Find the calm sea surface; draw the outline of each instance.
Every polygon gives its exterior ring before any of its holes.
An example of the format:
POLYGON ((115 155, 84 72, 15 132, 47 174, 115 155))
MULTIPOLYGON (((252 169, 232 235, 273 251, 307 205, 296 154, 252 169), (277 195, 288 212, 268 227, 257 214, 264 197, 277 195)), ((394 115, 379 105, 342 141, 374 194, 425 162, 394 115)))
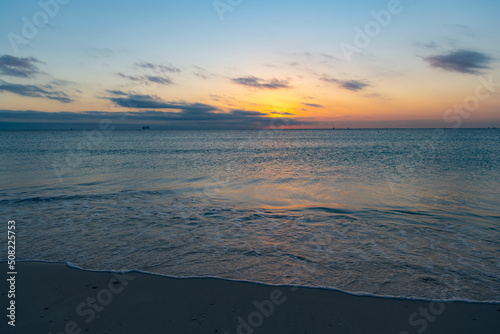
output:
MULTIPOLYGON (((500 130, 489 129, 463 130, 349 130, 183 131, 126 131, 98 132, 66 131, 0 132, 0 218, 17 222, 17 258, 68 262, 87 269, 136 269, 178 277, 208 276, 268 283, 328 287, 355 293, 418 298, 488 301, 500 301, 500 130)), ((1 252, 0 259, 6 260, 6 252, 1 252)))

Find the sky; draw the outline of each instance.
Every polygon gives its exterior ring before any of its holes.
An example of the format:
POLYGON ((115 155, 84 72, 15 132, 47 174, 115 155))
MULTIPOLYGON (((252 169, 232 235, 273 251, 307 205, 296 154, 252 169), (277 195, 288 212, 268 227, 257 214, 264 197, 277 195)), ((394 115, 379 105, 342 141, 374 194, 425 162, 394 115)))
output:
POLYGON ((30 0, 16 1, 0 0, 0 129, 39 129, 94 128, 103 122, 111 122, 118 128, 188 129, 337 128, 459 128, 500 126, 500 20, 500 1, 429 0, 351 1, 204 0, 164 1, 30 0))

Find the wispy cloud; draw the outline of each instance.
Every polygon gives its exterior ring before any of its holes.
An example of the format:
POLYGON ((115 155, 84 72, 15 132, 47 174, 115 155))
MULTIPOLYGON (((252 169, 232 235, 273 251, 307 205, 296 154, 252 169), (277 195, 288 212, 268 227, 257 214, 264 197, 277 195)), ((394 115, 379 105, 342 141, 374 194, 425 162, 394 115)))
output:
POLYGON ((107 90, 107 92, 114 95, 118 95, 127 96, 128 94, 120 90, 107 90))
POLYGON ((89 48, 91 49, 87 49, 86 52, 90 57, 98 59, 111 57, 114 53, 111 49, 107 48, 89 48))
MULTIPOLYGON (((55 90, 60 87, 66 87, 75 85, 75 82, 66 80, 60 80, 56 79, 51 81, 47 84, 45 84, 42 86, 44 89, 48 89, 55 90)), ((73 90, 80 92, 76 89, 73 90)))
POLYGON ((118 75, 118 76, 123 78, 126 79, 133 81, 137 81, 141 80, 141 77, 137 76, 135 76, 127 75, 121 72, 119 72, 115 74, 118 75))
POLYGON ((173 81, 170 77, 166 76, 150 75, 143 75, 139 76, 127 75, 123 73, 119 72, 117 75, 123 78, 127 79, 131 81, 138 82, 138 81, 143 82, 148 81, 154 83, 165 85, 169 85, 173 83, 173 81))
POLYGON ((295 115, 295 114, 288 112, 271 111, 270 111, 269 113, 275 115, 293 116, 295 115))
POLYGON ((369 84, 362 81, 354 80, 346 80, 348 81, 343 81, 341 85, 344 88, 349 90, 356 91, 364 89, 364 88, 369 86, 369 84))
POLYGON ((199 66, 193 66, 194 70, 195 69, 192 73, 196 76, 205 80, 215 75, 204 68, 203 68, 199 66))
POLYGON ((320 105, 321 104, 307 103, 302 103, 303 105, 316 108, 324 108, 324 106, 320 105))
POLYGON ((388 97, 386 97, 378 93, 370 93, 372 94, 368 94, 364 95, 364 97, 372 99, 377 99, 383 101, 388 101, 392 99, 388 97))
POLYGON ((285 88, 290 88, 289 83, 288 85, 288 80, 279 80, 274 78, 269 80, 258 78, 254 76, 243 77, 235 78, 231 79, 232 82, 241 85, 262 89, 269 89, 271 90, 285 88))
POLYGON ((25 58, 21 58, 9 55, 2 55, 0 58, 0 74, 8 76, 24 78, 32 78, 38 74, 42 73, 35 64, 41 62, 33 57, 25 58))
POLYGON ((143 77, 145 78, 151 82, 160 84, 165 85, 169 85, 173 83, 172 79, 171 79, 167 77, 158 76, 148 75, 143 77))
POLYGON ((452 30, 461 34, 467 37, 473 37, 476 35, 475 34, 471 28, 471 27, 461 24, 450 24, 448 23, 443 25, 443 28, 452 30))
POLYGON ((49 85, 45 86, 27 85, 9 83, 2 80, 0 80, 0 92, 7 91, 18 95, 30 97, 42 98, 46 98, 58 101, 64 103, 69 103, 74 101, 65 93, 61 91, 51 90, 53 86, 49 85))
POLYGON ((148 69, 165 73, 166 72, 174 73, 178 73, 182 71, 181 70, 171 64, 167 65, 161 65, 155 64, 148 62, 143 62, 139 63, 136 63, 136 66, 140 68, 148 69))
POLYGON ((484 53, 470 50, 461 49, 461 50, 452 51, 446 54, 436 55, 422 58, 430 65, 435 68, 439 68, 448 71, 450 71, 471 74, 479 74, 482 70, 491 68, 490 65, 494 58, 484 53))
POLYGON ((180 69, 172 65, 167 65, 155 64, 148 62, 138 62, 140 63, 135 63, 135 67, 142 73, 130 75, 122 72, 118 72, 117 75, 125 79, 135 82, 147 82, 155 84, 170 85, 174 83, 172 78, 169 75, 169 74, 182 72, 180 69), (143 73, 146 71, 147 73, 143 73))
POLYGON ((439 48, 439 44, 434 41, 430 41, 426 42, 415 42, 415 44, 418 48, 419 47, 430 49, 435 49, 439 48))
POLYGON ((370 84, 364 81, 356 80, 341 80, 331 77, 327 75, 323 75, 320 79, 320 80, 331 83, 336 83, 341 87, 348 90, 355 91, 359 91, 364 89, 365 88, 370 86, 370 84))
POLYGON ((340 60, 334 56, 331 55, 326 53, 320 53, 304 52, 300 52, 298 53, 291 53, 290 56, 304 60, 308 62, 326 63, 340 60))
POLYGON ((332 61, 337 60, 339 59, 331 55, 325 53, 321 53, 320 56, 329 61, 332 61))

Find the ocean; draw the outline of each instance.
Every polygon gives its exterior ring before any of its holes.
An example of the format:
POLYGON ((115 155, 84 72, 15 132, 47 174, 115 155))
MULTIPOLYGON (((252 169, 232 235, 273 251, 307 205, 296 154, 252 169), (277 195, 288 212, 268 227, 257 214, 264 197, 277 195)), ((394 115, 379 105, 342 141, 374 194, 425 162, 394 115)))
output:
MULTIPOLYGON (((500 129, 420 129, 354 130, 166 131, 0 131, 0 214, 7 228, 7 220, 16 220, 16 256, 18 260, 63 261, 82 268, 94 270, 138 270, 176 277, 216 277, 273 284, 332 288, 358 294, 439 300, 500 301, 500 129)), ((7 251, 0 254, 0 260, 7 260, 7 251)))

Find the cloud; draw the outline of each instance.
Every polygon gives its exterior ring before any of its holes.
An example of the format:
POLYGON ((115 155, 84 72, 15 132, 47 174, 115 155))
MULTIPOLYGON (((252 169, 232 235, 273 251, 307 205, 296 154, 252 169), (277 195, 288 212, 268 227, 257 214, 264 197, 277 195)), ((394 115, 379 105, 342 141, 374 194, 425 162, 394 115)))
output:
POLYGON ((431 66, 449 71, 471 74, 478 74, 482 72, 480 70, 492 68, 488 65, 493 61, 492 57, 484 53, 470 50, 461 49, 461 50, 452 51, 449 53, 440 55, 436 55, 422 58, 431 66))
POLYGON ((320 80, 331 83, 335 83, 339 84, 339 86, 345 89, 353 91, 359 91, 371 85, 366 82, 358 80, 341 80, 325 75, 324 76, 320 78, 320 80))
POLYGON ((434 41, 431 41, 427 42, 416 42, 415 44, 416 46, 431 49, 436 49, 440 46, 434 41))
POLYGON ((339 59, 331 55, 325 53, 321 53, 320 56, 330 61, 337 60, 339 59))
POLYGON ((108 97, 104 97, 113 102, 118 106, 127 108, 138 109, 173 109, 197 112, 215 111, 219 109, 210 105, 199 103, 192 103, 167 102, 154 95, 149 95, 127 94, 121 91, 108 91, 108 92, 118 96, 108 97))
POLYGON ((298 53, 292 53, 288 55, 295 59, 300 59, 300 63, 304 62, 308 64, 314 63, 321 64, 329 66, 334 66, 332 65, 340 60, 340 59, 332 55, 325 53, 300 52, 298 53))
MULTIPOLYGON (((279 128, 284 125, 296 126, 313 124, 308 121, 298 120, 291 118, 273 117, 257 111, 235 109, 228 112, 201 110, 184 109, 176 112, 152 110, 129 112, 125 114, 116 112, 90 111, 78 112, 53 112, 0 110, 0 128, 13 128, 30 129, 34 128, 51 129, 79 129, 98 128, 101 121, 105 119, 118 129, 139 129, 145 125, 149 125, 153 129, 248 129, 279 128)), ((190 105, 199 105, 197 102, 190 105)))
POLYGON ((192 73, 196 76, 206 80, 207 79, 211 77, 216 75, 201 67, 197 66, 193 66, 195 69, 196 70, 192 73))
POLYGON ((170 85, 174 83, 172 79, 168 74, 173 73, 178 73, 182 71, 178 68, 177 68, 172 65, 159 65, 147 62, 143 62, 141 63, 136 63, 135 67, 140 69, 150 71, 146 74, 130 75, 119 72, 118 71, 117 75, 128 80, 135 82, 139 81, 142 82, 148 82, 156 84, 166 85, 170 85))
POLYGON ((135 65, 140 68, 150 69, 156 71, 164 72, 177 73, 181 72, 181 70, 171 64, 167 66, 165 65, 158 65, 147 62, 143 62, 141 63, 136 63, 135 65))
POLYGON ((8 76, 18 77, 23 78, 32 78, 36 75, 41 73, 38 68, 35 64, 40 63, 37 59, 33 57, 25 58, 21 58, 13 56, 7 55, 2 55, 0 58, 0 74, 8 76))
POLYGON ((128 94, 122 91, 118 90, 107 90, 108 93, 115 95, 122 95, 124 96, 128 95, 128 94))
POLYGON ((146 79, 152 82, 161 84, 165 85, 169 85, 173 83, 173 82, 170 78, 166 77, 156 76, 145 76, 146 79))
POLYGON ((133 81, 137 81, 141 80, 141 78, 137 76, 133 76, 127 75, 121 72, 117 72, 119 73, 115 73, 119 76, 126 79, 133 81))
POLYGON ((370 85, 366 83, 361 81, 355 80, 349 80, 347 81, 343 81, 342 83, 342 87, 349 90, 356 91, 364 89, 364 88, 369 86, 370 85))
POLYGON ((149 75, 135 76, 127 75, 123 73, 120 72, 116 74, 121 77, 135 82, 139 81, 143 82, 147 81, 164 85, 169 85, 173 83, 172 79, 170 77, 166 76, 159 76, 149 75))
POLYGON ((271 90, 283 88, 290 88, 287 80, 279 80, 274 78, 270 80, 263 79, 252 76, 248 76, 246 77, 234 78, 230 80, 234 83, 246 86, 262 89, 271 89, 271 90))
POLYGON ((57 86, 66 86, 75 84, 75 82, 67 80, 55 79, 50 82, 50 85, 57 86))
POLYGON ((453 30, 467 37, 472 37, 476 36, 476 35, 470 27, 462 24, 444 24, 443 27, 448 29, 453 30))
POLYGON ((302 103, 303 105, 316 108, 324 108, 324 106, 318 104, 310 103, 302 103))
POLYGON ((372 94, 368 94, 364 95, 364 97, 373 99, 377 99, 385 101, 388 101, 392 99, 387 97, 386 97, 378 93, 370 93, 372 94))
POLYGON ((378 93, 371 93, 373 94, 368 94, 364 96, 367 98, 382 98, 382 95, 378 93))
POLYGON ((119 72, 116 74, 121 77, 135 82, 139 81, 142 82, 146 82, 148 81, 154 83, 165 85, 169 85, 173 84, 173 80, 169 77, 164 75, 163 76, 155 75, 145 75, 137 76, 129 75, 119 72))
POLYGON ((28 85, 14 84, 6 82, 2 80, 0 83, 0 92, 7 91, 18 95, 30 97, 46 98, 58 101, 64 103, 69 103, 74 101, 65 92, 59 91, 49 90, 52 86, 48 85, 43 88, 35 85, 28 85))
POLYGON ((270 111, 270 114, 281 115, 290 116, 294 116, 295 114, 288 112, 282 112, 274 111, 270 111))
POLYGON ((90 57, 98 59, 104 58, 108 58, 112 56, 114 52, 111 49, 107 48, 92 48, 85 51, 87 52, 87 53, 90 57))

